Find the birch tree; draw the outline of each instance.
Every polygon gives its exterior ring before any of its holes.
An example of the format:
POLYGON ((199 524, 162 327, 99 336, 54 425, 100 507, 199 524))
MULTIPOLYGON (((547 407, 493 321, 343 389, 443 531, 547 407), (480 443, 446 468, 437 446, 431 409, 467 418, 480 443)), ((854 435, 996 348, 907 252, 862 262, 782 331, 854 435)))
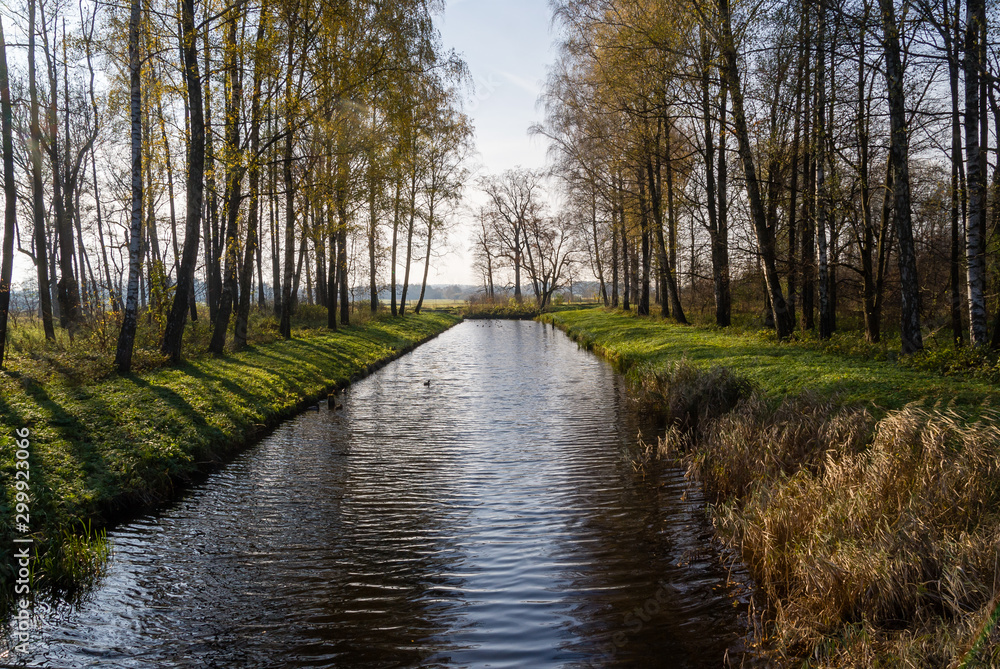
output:
POLYGON ((137 323, 139 294, 139 276, 141 269, 141 236, 143 193, 142 166, 142 120, 141 59, 139 51, 139 27, 141 15, 141 0, 132 0, 130 12, 128 47, 130 82, 131 142, 131 212, 129 232, 129 271, 124 313, 115 356, 115 366, 119 373, 128 374, 131 370, 137 323))

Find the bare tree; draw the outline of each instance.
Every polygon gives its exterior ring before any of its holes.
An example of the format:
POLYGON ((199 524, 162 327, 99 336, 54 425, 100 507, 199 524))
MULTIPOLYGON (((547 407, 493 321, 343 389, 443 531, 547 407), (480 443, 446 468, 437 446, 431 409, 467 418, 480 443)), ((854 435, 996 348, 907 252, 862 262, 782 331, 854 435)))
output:
POLYGON ((503 249, 503 255, 509 259, 514 276, 514 296, 517 301, 522 300, 521 283, 521 271, 526 263, 526 257, 529 251, 526 247, 527 234, 526 229, 531 221, 537 216, 540 207, 541 183, 542 176, 540 172, 522 168, 516 168, 497 175, 489 175, 480 179, 479 184, 488 197, 493 211, 501 224, 494 229, 503 249))

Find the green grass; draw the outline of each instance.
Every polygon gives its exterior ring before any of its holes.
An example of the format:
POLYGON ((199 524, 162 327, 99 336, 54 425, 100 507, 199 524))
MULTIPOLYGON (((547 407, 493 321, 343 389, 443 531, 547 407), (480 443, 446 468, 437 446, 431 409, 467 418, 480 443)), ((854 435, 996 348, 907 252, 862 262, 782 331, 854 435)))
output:
MULTIPOLYGON (((89 383, 32 360, 12 361, 10 371, 0 373, 0 477, 6 493, 0 498, 0 588, 9 593, 14 512, 15 429, 30 429, 31 529, 41 557, 81 553, 80 546, 66 537, 93 536, 97 551, 102 550, 99 529, 115 519, 169 499, 176 488, 227 457, 270 426, 376 366, 457 323, 461 318, 443 313, 427 313, 398 319, 380 318, 332 332, 313 329, 288 341, 276 340, 224 357, 203 356, 176 367, 162 367, 127 377, 107 376, 89 383)), ((81 578, 78 563, 35 576, 37 590, 73 588, 81 578)), ((66 563, 66 559, 49 557, 48 564, 66 563)))
POLYGON ((717 328, 684 326, 656 318, 647 318, 601 309, 588 309, 547 314, 543 318, 566 330, 571 337, 608 358, 621 372, 641 375, 645 371, 662 367, 682 358, 697 367, 721 366, 750 381, 769 398, 776 399, 809 391, 826 396, 836 395, 842 404, 870 403, 877 415, 916 402, 923 406, 946 406, 976 414, 984 407, 1000 407, 1000 389, 995 383, 960 372, 948 376, 939 371, 917 369, 900 363, 891 352, 877 355, 842 346, 846 353, 835 353, 810 341, 779 343, 768 333, 731 333, 717 328))

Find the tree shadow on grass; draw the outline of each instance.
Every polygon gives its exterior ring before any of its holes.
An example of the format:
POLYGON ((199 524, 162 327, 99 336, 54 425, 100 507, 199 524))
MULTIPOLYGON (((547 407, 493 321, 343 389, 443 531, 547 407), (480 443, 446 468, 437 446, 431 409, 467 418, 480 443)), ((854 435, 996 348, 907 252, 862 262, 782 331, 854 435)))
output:
POLYGON ((377 345, 381 342, 365 337, 344 337, 349 340, 342 342, 343 345, 335 348, 322 346, 318 343, 305 340, 298 342, 298 347, 315 351, 320 355, 337 360, 338 362, 345 361, 349 364, 358 360, 358 358, 352 358, 350 354, 361 355, 368 353, 367 349, 373 345, 377 345))
MULTIPOLYGON (((108 463, 91 426, 69 409, 54 398, 44 386, 32 377, 22 376, 18 381, 22 390, 47 417, 42 424, 31 429, 33 434, 50 430, 63 442, 68 445, 68 453, 78 464, 84 476, 84 483, 87 488, 94 489, 100 487, 107 475, 108 463)), ((102 403, 92 394, 84 391, 76 398, 82 407, 94 404, 101 408, 102 403)), ((36 467, 32 472, 32 479, 46 484, 50 473, 36 467)), ((108 411, 99 409, 96 415, 105 415, 108 411)), ((49 448, 59 448, 50 443, 49 448)))
POLYGON ((181 371, 187 376, 200 382, 205 390, 203 396, 215 410, 226 414, 236 428, 253 430, 262 427, 261 420, 266 422, 272 420, 300 402, 302 387, 310 383, 321 383, 325 386, 331 381, 321 366, 310 365, 299 358, 283 356, 272 351, 256 351, 255 356, 274 359, 278 364, 274 369, 253 364, 245 360, 225 359, 217 370, 211 365, 186 365, 181 371), (244 368, 264 369, 268 374, 255 378, 256 383, 241 384, 233 377, 244 368), (295 379, 288 370, 309 374, 311 378, 295 379), (292 398, 292 402, 282 402, 282 398, 292 398))
MULTIPOLYGON (((321 366, 299 357, 282 354, 272 349, 257 351, 256 355, 274 360, 282 367, 299 368, 306 364, 314 366, 316 374, 322 374, 326 364, 321 366)), ((348 372, 352 365, 352 358, 341 350, 326 348, 313 344, 303 344, 304 346, 313 348, 321 354, 324 359, 330 361, 330 366, 339 365, 344 368, 343 371, 348 372)), ((279 368, 264 368, 275 373, 281 372, 279 368)))
MULTIPOLYGON (((185 416, 189 417, 192 423, 200 430, 208 431, 210 437, 220 438, 225 435, 220 430, 210 425, 201 413, 190 404, 182 395, 166 386, 153 384, 143 377, 135 376, 128 379, 137 386, 143 388, 161 400, 168 406, 175 409, 185 416)), ((189 375, 197 377, 196 373, 192 374, 190 369, 182 370, 189 375)))
POLYGON ((0 392, 0 425, 4 426, 6 432, 11 432, 19 428, 24 427, 26 422, 21 413, 5 400, 4 392, 0 392))

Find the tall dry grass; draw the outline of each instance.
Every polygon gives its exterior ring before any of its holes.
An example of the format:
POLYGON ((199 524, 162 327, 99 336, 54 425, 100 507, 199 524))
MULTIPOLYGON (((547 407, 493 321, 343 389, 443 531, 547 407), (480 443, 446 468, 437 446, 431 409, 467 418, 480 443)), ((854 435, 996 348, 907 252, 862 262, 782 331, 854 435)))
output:
POLYGON ((722 370, 701 371, 680 363, 647 383, 662 399, 674 423, 658 446, 661 453, 683 453, 691 476, 701 481, 714 502, 713 518, 722 536, 738 549, 765 602, 757 628, 763 644, 781 664, 818 667, 917 667, 1000 666, 1000 636, 994 616, 1000 587, 1000 418, 992 413, 971 424, 952 412, 907 407, 878 421, 863 407, 843 407, 833 399, 807 395, 788 399, 775 406, 722 370))

